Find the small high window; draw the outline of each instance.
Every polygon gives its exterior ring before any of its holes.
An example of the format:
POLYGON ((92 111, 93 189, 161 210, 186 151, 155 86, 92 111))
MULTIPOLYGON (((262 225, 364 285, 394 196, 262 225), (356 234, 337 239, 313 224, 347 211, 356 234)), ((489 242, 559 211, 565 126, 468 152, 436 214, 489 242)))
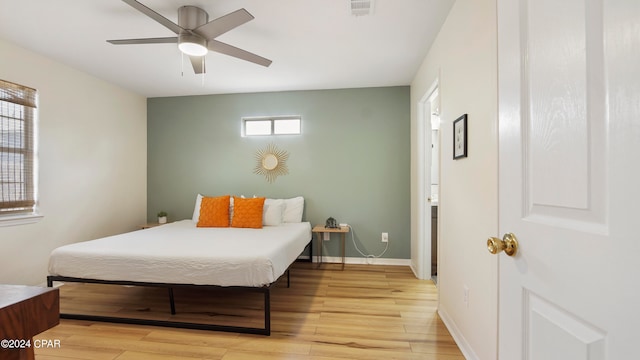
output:
POLYGON ((279 117, 258 117, 244 118, 242 119, 243 123, 242 135, 247 136, 283 135, 301 134, 301 120, 300 116, 281 116, 279 117))

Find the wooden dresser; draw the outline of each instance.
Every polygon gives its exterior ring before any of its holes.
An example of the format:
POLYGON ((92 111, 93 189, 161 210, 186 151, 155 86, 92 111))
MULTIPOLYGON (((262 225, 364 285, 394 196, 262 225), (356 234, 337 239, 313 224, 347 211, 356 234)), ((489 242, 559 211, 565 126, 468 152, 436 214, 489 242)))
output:
POLYGON ((33 336, 55 326, 59 323, 59 290, 55 288, 50 288, 15 285, 0 285, 0 359, 6 360, 23 359, 34 359, 34 347, 33 336))

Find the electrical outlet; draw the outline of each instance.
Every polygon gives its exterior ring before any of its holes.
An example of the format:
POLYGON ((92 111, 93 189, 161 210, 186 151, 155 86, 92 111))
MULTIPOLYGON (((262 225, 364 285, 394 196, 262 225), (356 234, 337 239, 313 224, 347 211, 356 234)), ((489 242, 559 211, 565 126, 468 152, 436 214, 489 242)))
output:
POLYGON ((381 237, 381 241, 384 243, 387 243, 388 241, 388 233, 384 232, 383 232, 381 237))
POLYGON ((325 241, 329 241, 330 239, 330 233, 328 232, 324 232, 323 235, 323 240, 325 241))
POLYGON ((463 289, 464 293, 463 296, 463 300, 467 308, 469 307, 469 288, 465 285, 463 285, 463 289))

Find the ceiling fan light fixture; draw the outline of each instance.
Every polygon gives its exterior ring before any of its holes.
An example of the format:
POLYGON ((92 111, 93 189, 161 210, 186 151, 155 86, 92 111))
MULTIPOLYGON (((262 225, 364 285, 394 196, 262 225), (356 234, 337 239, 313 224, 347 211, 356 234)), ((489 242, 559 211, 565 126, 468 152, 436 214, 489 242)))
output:
POLYGON ((180 51, 187 55, 192 56, 203 56, 208 53, 207 42, 204 38, 193 34, 188 33, 184 33, 179 35, 178 47, 180 51))

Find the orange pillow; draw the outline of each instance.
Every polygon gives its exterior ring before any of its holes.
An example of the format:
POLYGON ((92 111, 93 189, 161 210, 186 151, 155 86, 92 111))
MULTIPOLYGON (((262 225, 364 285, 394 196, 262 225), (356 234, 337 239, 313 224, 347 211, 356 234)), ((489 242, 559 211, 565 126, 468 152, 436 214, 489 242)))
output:
POLYGON ((265 199, 264 197, 254 198, 243 198, 234 196, 234 209, 231 227, 244 228, 262 228, 263 219, 263 211, 265 199))
POLYGON ((196 227, 229 227, 229 216, 230 194, 225 196, 215 197, 203 197, 201 202, 199 219, 196 227))

